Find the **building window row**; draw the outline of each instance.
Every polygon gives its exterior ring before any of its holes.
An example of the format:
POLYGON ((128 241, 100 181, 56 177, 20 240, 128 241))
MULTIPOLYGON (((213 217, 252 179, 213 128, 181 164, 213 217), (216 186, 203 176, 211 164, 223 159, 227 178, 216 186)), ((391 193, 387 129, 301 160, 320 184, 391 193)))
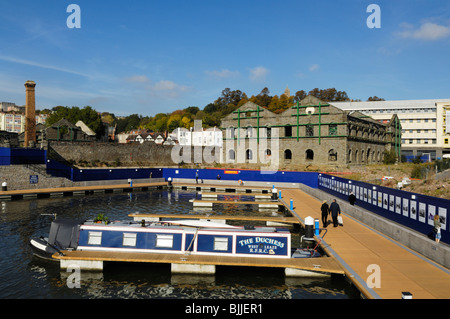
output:
POLYGON ((424 138, 420 139, 402 139, 402 144, 436 144, 436 139, 431 139, 424 138))
POLYGON ((400 108, 396 109, 375 109, 362 111, 365 113, 370 114, 370 113, 375 114, 380 113, 378 114, 389 113, 431 113, 436 112, 436 108, 400 108))
POLYGON ((435 134, 436 133, 436 129, 402 129, 402 133, 431 133, 435 134))
MULTIPOLYGON (((328 152, 328 161, 329 161, 333 162, 338 160, 338 154, 336 150, 332 149, 331 148, 328 152)), ((310 149, 307 149, 304 154, 304 158, 309 161, 314 160, 314 151, 310 149)), ((288 149, 284 150, 283 155, 284 160, 292 160, 293 156, 291 149, 288 149)), ((249 161, 254 159, 253 158, 253 152, 250 148, 245 151, 245 160, 249 161)), ((236 159, 236 155, 235 151, 231 149, 231 150, 228 151, 228 160, 231 161, 235 161, 236 159)), ((272 150, 268 149, 264 152, 265 156, 271 156, 271 151, 272 150)))
POLYGON ((401 123, 436 123, 436 118, 423 118, 421 119, 400 119, 401 123))
MULTIPOLYGON (((241 127, 241 138, 251 138, 256 137, 255 131, 258 129, 254 127, 249 126, 247 127, 241 127)), ((304 136, 309 137, 314 137, 316 131, 313 124, 308 125, 304 125, 304 136)), ((227 132, 226 134, 227 138, 233 139, 239 137, 238 132, 239 128, 229 127, 231 128, 227 128, 227 132)), ((328 124, 328 136, 338 136, 338 124, 328 124)), ((293 128, 296 125, 288 125, 284 127, 284 137, 294 137, 293 128)), ((265 129, 265 137, 270 138, 272 135, 272 128, 268 127, 259 127, 261 129, 265 129)), ((260 132, 264 134, 264 130, 260 132)))

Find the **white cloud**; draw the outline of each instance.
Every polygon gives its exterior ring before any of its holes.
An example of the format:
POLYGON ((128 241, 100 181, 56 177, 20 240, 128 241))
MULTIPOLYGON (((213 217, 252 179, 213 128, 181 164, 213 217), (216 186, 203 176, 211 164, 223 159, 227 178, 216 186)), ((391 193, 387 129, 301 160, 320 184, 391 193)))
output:
POLYGON ((172 81, 168 80, 162 80, 152 85, 149 85, 148 87, 150 94, 165 97, 173 98, 177 97, 182 93, 189 91, 189 87, 188 86, 180 85, 172 81))
POLYGON ((150 81, 150 80, 147 76, 143 75, 133 75, 135 76, 126 77, 125 80, 126 82, 135 83, 149 83, 150 81))
POLYGON ((32 66, 42 68, 73 74, 85 77, 90 77, 89 75, 76 71, 59 67, 40 63, 28 60, 12 57, 1 55, 0 56, 0 60, 8 62, 17 63, 19 64, 32 66))
POLYGON ((221 78, 226 78, 238 76, 240 74, 239 71, 232 71, 227 69, 223 69, 220 71, 215 70, 211 71, 205 71, 205 73, 209 76, 216 78, 223 79, 221 78))
POLYGON ((400 25, 403 29, 403 31, 399 32, 398 31, 398 35, 403 38, 409 38, 429 41, 433 41, 448 37, 450 37, 450 26, 444 26, 429 22, 421 24, 420 28, 416 29, 410 24, 404 23, 400 25))
POLYGON ((321 67, 317 64, 314 64, 309 67, 309 71, 313 72, 319 69, 321 67))
POLYGON ((154 96, 165 98, 173 98, 178 97, 182 93, 189 91, 190 87, 178 84, 172 81, 168 80, 162 80, 158 82, 154 82, 145 75, 132 75, 134 76, 125 77, 124 80, 125 81, 132 84, 135 88, 142 91, 154 96))
POLYGON ((266 76, 268 75, 269 71, 268 69, 261 66, 260 66, 252 69, 250 69, 250 79, 253 81, 261 81, 265 80, 266 76))

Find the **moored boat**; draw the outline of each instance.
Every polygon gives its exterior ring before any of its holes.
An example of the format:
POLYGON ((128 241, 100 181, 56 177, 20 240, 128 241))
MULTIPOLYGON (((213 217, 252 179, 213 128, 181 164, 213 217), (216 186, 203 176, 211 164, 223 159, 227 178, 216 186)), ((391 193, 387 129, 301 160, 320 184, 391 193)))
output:
POLYGON ((56 254, 64 254, 64 251, 83 251, 143 253, 185 254, 198 255, 279 258, 302 258, 321 257, 316 251, 300 249, 291 249, 291 232, 285 228, 248 226, 236 226, 206 221, 184 220, 156 221, 113 221, 109 222, 89 220, 67 220, 58 218, 53 221, 51 225, 48 238, 32 238, 30 243, 35 254, 40 257, 56 260, 52 255, 56 254))

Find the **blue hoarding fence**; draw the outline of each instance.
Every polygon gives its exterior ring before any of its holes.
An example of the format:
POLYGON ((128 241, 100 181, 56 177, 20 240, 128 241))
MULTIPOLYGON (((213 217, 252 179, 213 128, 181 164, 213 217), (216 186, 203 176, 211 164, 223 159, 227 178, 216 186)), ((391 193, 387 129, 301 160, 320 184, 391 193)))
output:
POLYGON ((358 181, 351 180, 326 174, 319 174, 318 179, 318 188, 340 199, 347 201, 351 191, 357 198, 356 205, 376 214, 417 231, 426 235, 430 234, 434 228, 434 216, 438 214, 441 224, 441 241, 450 244, 450 239, 449 222, 447 216, 450 206, 450 200, 423 195, 376 185, 358 181))
POLYGON ((80 169, 68 166, 57 161, 48 159, 47 162, 47 173, 56 177, 63 177, 75 182, 87 181, 108 180, 133 179, 159 178, 163 177, 163 168, 129 168, 125 169, 121 168, 93 169, 80 169))
POLYGON ((268 182, 291 183, 301 183, 313 188, 318 188, 318 172, 304 172, 282 171, 243 170, 235 169, 190 169, 168 168, 164 168, 163 173, 165 179, 171 178, 184 179, 196 179, 197 176, 200 184, 200 180, 216 180, 219 176, 221 180, 234 181, 241 181, 246 182, 250 181, 255 182, 268 182))
POLYGON ((47 155, 47 151, 42 149, 22 148, 18 148, 0 147, 0 165, 10 165, 33 164, 45 164, 47 155))

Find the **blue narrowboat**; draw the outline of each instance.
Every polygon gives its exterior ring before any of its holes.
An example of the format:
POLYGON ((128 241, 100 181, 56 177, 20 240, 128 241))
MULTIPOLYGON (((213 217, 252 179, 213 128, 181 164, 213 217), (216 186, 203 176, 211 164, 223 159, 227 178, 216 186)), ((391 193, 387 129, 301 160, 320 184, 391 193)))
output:
POLYGON ((52 222, 48 238, 33 238, 30 243, 36 255, 49 259, 56 253, 64 255, 64 250, 99 251, 122 252, 181 254, 226 256, 251 257, 288 258, 319 257, 316 251, 308 251, 291 249, 291 232, 287 229, 271 227, 237 226, 208 222, 183 220, 183 221, 138 222, 134 221, 114 221, 110 222, 78 221, 57 219, 52 222))

